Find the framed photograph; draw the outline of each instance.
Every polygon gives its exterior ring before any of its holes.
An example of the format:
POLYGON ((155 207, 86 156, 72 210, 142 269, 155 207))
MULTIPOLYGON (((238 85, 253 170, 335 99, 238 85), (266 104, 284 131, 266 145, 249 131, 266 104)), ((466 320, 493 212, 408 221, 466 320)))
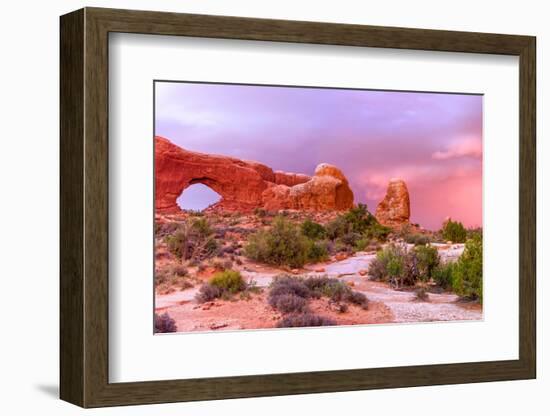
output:
POLYGON ((93 407, 524 379, 536 378, 535 173, 535 37, 92 8, 84 8, 61 17, 61 335, 61 399, 85 407, 93 407))

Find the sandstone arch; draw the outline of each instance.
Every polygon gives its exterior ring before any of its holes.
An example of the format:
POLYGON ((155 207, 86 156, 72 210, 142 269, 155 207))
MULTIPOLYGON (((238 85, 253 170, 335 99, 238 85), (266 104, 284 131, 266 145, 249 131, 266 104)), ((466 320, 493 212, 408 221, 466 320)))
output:
POLYGON ((155 199, 157 212, 176 212, 180 210, 176 200, 183 191, 192 184, 201 183, 207 185, 220 195, 222 199, 215 206, 224 210, 245 211, 260 207, 271 209, 343 210, 353 207, 353 194, 346 179, 340 170, 327 164, 318 165, 314 178, 303 174, 288 173, 279 171, 275 172, 267 166, 257 162, 241 160, 234 158, 189 151, 174 145, 167 139, 157 136, 155 140, 155 199))

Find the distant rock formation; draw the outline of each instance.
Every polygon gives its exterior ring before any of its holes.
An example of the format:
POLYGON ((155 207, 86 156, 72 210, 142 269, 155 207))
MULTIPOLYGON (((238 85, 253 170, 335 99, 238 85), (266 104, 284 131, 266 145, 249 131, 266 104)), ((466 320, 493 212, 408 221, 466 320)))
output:
POLYGON ((185 150, 158 135, 155 139, 155 199, 157 212, 176 212, 180 210, 176 201, 186 187, 199 183, 205 184, 222 196, 215 208, 231 211, 248 211, 258 207, 271 210, 288 209, 296 209, 312 211, 335 210, 345 210, 353 207, 353 194, 346 178, 338 168, 327 164, 322 164, 318 166, 313 177, 306 175, 279 171, 275 172, 267 166, 254 161, 245 161, 230 157, 206 154, 185 150))
POLYGON ((409 223, 410 215, 410 203, 408 190, 405 182, 402 179, 394 178, 389 182, 386 194, 383 200, 378 204, 375 216, 381 224, 395 228, 409 223))

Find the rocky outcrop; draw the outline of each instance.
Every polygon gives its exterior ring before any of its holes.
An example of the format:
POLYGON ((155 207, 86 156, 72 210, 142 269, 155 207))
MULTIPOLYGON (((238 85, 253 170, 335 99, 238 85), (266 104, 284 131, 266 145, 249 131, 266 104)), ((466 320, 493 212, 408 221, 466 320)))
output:
POLYGON ((278 171, 274 172, 271 168, 258 162, 246 161, 234 158, 189 151, 172 144, 169 140, 156 136, 155 141, 155 196, 157 212, 175 212, 179 210, 176 200, 187 186, 199 183, 205 184, 222 196, 215 208, 232 211, 245 211, 260 207, 270 210, 295 209, 314 211, 350 209, 353 205, 353 194, 343 173, 336 167, 326 164, 322 164, 318 166, 313 177, 307 175, 278 171))
POLYGON ((408 190, 405 182, 401 179, 393 178, 389 182, 386 194, 383 200, 378 204, 375 215, 377 219, 381 224, 395 228, 409 223, 410 215, 410 203, 408 190))
POLYGON ((341 171, 337 168, 331 165, 325 164, 319 164, 316 169, 314 176, 307 181, 293 186, 281 185, 270 186, 263 193, 263 207, 269 210, 290 209, 316 211, 331 210, 347 210, 353 206, 353 194, 347 180, 341 171))

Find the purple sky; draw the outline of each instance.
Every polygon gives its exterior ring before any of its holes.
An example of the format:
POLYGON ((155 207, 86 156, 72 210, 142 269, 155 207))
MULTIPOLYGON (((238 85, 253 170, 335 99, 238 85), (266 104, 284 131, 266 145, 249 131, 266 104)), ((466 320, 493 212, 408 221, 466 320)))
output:
MULTIPOLYGON (((262 162, 275 170, 312 174, 317 164, 324 162, 338 166, 349 180, 357 202, 367 203, 372 212, 383 197, 390 177, 400 177, 407 182, 411 201, 411 220, 431 229, 438 229, 445 217, 450 216, 470 226, 479 226, 482 222, 482 96, 469 95, 353 90, 156 82, 156 134, 167 138, 176 144, 189 150, 226 155, 262 162)), ((194 191, 193 199, 200 203, 200 193, 194 191)))

